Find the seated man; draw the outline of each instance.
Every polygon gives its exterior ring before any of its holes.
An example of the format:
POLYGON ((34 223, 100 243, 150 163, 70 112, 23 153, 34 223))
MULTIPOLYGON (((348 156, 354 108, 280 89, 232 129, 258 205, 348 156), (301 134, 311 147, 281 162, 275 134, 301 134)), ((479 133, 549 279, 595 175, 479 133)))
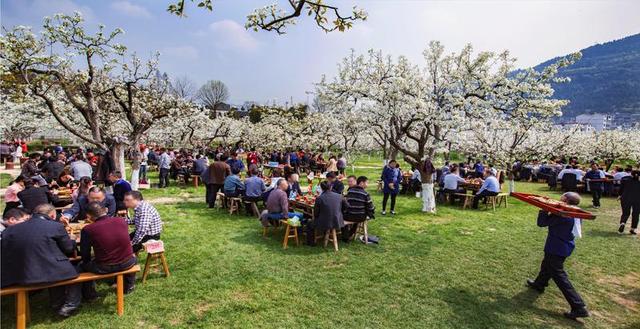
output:
POLYGON ((480 189, 476 194, 473 199, 473 208, 476 209, 478 208, 479 201, 481 198, 485 200, 487 196, 495 196, 499 194, 500 190, 500 185, 497 179, 491 170, 486 169, 484 175, 485 179, 480 189))
POLYGON ((350 189, 358 185, 357 182, 357 177, 353 175, 351 175, 347 177, 347 183, 348 189, 350 189))
POLYGON ((287 179, 289 187, 288 186, 287 194, 290 199, 295 199, 296 196, 301 195, 302 195, 302 191, 300 187, 299 180, 299 175, 296 173, 292 173, 287 179))
POLYGON ((37 186, 35 181, 30 178, 25 178, 23 182, 24 182, 24 190, 17 193, 18 198, 20 201, 24 210, 28 212, 32 212, 36 207, 42 204, 51 204, 55 203, 59 200, 56 195, 52 194, 48 187, 41 187, 37 186))
POLYGON ((571 165, 566 165, 565 168, 560 171, 557 176, 558 180, 562 180, 564 174, 569 173, 574 173, 574 172, 571 165))
POLYGON ((116 171, 109 174, 108 179, 113 185, 113 196, 116 202, 116 210, 118 211, 127 209, 124 203, 124 197, 125 193, 132 190, 130 183, 123 179, 121 172, 116 171))
MULTIPOLYGON (((32 218, 20 224, 11 226, 2 232, 1 247, 1 273, 0 278, 1 286, 46 284, 76 278, 78 273, 68 258, 73 255, 76 247, 75 237, 70 237, 61 223, 54 220, 56 213, 54 206, 47 204, 41 204, 34 209, 32 218)), ((51 308, 64 318, 70 316, 76 311, 80 304, 82 296, 81 285, 67 285, 49 289, 51 308)))
POLYGON ((465 183, 465 180, 459 176, 459 169, 457 165, 453 165, 449 174, 445 175, 443 181, 444 184, 443 189, 444 192, 450 194, 450 200, 452 204, 455 198, 454 194, 459 193, 466 193, 465 190, 458 187, 459 183, 465 183))
MULTIPOLYGON (((104 274, 118 272, 128 269, 137 264, 137 260, 133 253, 132 247, 130 241, 127 223, 121 218, 111 217, 107 216, 107 209, 97 202, 92 202, 88 204, 86 211, 87 219, 93 223, 82 228, 81 235, 80 254, 82 258, 81 268, 85 271, 100 274, 104 274), (91 253, 93 248, 94 257, 92 260, 91 253)), ((124 292, 127 294, 133 291, 135 283, 135 273, 125 276, 125 283, 124 292)), ((89 286, 90 292, 86 293, 90 295, 96 295, 94 281, 89 286)))
POLYGON ((286 191, 288 188, 288 184, 286 180, 280 177, 276 184, 276 188, 270 193, 266 203, 268 214, 266 217, 261 219, 264 227, 268 226, 270 220, 278 220, 291 218, 296 216, 302 220, 304 214, 293 212, 289 212, 289 203, 286 191))
POLYGON ((24 210, 20 208, 13 208, 9 210, 4 214, 3 220, 0 224, 0 232, 2 232, 7 228, 14 225, 19 224, 29 219, 29 214, 24 210))
POLYGON ((251 166, 248 172, 249 177, 244 181, 245 189, 245 194, 243 200, 251 202, 257 202, 262 200, 262 195, 266 190, 266 186, 264 182, 258 175, 258 170, 256 166, 251 166))
POLYGON ((339 194, 342 195, 344 191, 344 184, 338 179, 337 178, 335 173, 333 172, 329 172, 326 176, 327 182, 329 183, 330 189, 330 190, 339 194))
POLYGON ((320 196, 316 199, 314 207, 314 217, 313 221, 307 224, 307 245, 315 245, 315 230, 322 232, 333 229, 339 230, 344 227, 343 210, 347 208, 348 205, 342 195, 331 190, 329 182, 323 181, 320 185, 322 192, 320 196))
POLYGON ((134 254, 143 248, 141 244, 149 240, 159 240, 163 224, 160 216, 157 210, 150 204, 144 201, 142 195, 139 191, 130 191, 125 194, 124 203, 128 209, 134 209, 134 214, 133 218, 127 220, 129 224, 135 224, 135 229, 130 235, 131 243, 134 254))
POLYGON ((99 202, 104 207, 108 209, 107 216, 115 216, 116 212, 116 202, 113 196, 105 193, 103 189, 97 186, 92 186, 89 190, 86 196, 81 194, 73 203, 72 207, 63 211, 60 220, 67 223, 71 221, 75 221, 84 220, 86 216, 86 207, 91 202, 99 202))
POLYGON ((231 169, 231 175, 227 176, 224 181, 224 186, 223 188, 225 196, 230 197, 234 197, 243 196, 245 189, 245 185, 241 180, 239 176, 240 171, 235 167, 231 169))
MULTIPOLYGON (((357 177, 357 185, 350 187, 345 198, 347 202, 347 205, 344 212, 344 219, 347 221, 359 223, 375 217, 375 207, 369 194, 366 190, 368 186, 368 179, 364 176, 357 177)), ((342 230, 343 241, 350 241, 357 229, 357 225, 345 225, 342 230)))

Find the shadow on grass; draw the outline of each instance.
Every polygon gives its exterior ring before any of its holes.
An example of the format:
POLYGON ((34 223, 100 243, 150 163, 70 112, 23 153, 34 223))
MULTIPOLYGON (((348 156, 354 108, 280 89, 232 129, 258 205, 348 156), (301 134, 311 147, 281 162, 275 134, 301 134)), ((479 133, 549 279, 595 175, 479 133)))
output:
POLYGON ((588 233, 589 236, 598 237, 608 238, 617 237, 624 237, 616 231, 612 231, 594 230, 590 230, 588 233))
POLYGON ((438 295, 449 305, 453 313, 450 321, 460 328, 517 328, 523 324, 511 319, 510 314, 533 313, 536 317, 545 321, 541 326, 567 326, 579 328, 585 324, 565 319, 562 314, 555 314, 533 305, 537 298, 541 297, 538 293, 525 288, 514 296, 498 295, 494 292, 484 291, 475 292, 470 290, 450 287, 439 291, 438 295))

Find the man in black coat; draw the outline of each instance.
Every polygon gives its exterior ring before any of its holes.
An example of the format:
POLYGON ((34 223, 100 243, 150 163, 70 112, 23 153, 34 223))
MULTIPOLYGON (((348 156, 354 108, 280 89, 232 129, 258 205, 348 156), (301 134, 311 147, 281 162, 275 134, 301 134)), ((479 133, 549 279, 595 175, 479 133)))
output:
POLYGON ((25 178, 24 181, 25 189, 17 194, 22 206, 26 211, 30 213, 38 206, 42 204, 52 204, 58 201, 57 197, 50 193, 48 187, 38 187, 35 182, 30 178, 25 178))
POLYGON ((344 184, 338 179, 337 178, 335 173, 331 172, 329 172, 326 176, 331 192, 332 191, 338 194, 342 195, 344 191, 344 184))
MULTIPOLYGON (((5 287, 15 285, 30 285, 51 283, 75 278, 79 275, 74 266, 70 263, 69 258, 75 250, 77 244, 70 237, 61 223, 54 220, 56 212, 54 207, 48 203, 36 207, 30 220, 7 228, 2 232, 1 247, 1 271, 0 286, 5 287)), ((82 296, 81 285, 69 285, 49 289, 51 306, 59 315, 67 317, 73 314, 80 304, 82 296)))
POLYGON ((312 222, 307 224, 307 242, 310 246, 315 244, 315 235, 314 233, 316 229, 322 232, 332 229, 340 230, 344 226, 343 209, 346 209, 348 205, 342 195, 332 191, 328 182, 324 180, 320 185, 322 193, 316 200, 314 206, 314 218, 312 222))

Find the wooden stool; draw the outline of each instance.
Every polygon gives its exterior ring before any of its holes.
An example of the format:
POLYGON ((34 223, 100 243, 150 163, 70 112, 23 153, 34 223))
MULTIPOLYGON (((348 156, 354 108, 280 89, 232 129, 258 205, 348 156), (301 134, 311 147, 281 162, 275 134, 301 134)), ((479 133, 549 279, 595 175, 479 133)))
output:
POLYGON ((177 183, 180 185, 184 186, 186 185, 185 176, 182 174, 178 174, 177 177, 177 183))
POLYGON ((377 191, 380 192, 383 190, 383 182, 382 180, 378 180, 377 183, 377 191))
POLYGON ((260 212, 256 202, 246 201, 243 200, 243 202, 247 208, 245 209, 251 209, 252 213, 257 216, 258 219, 260 219, 260 212))
POLYGON ((346 225, 357 225, 357 227, 356 232, 354 236, 354 241, 357 237, 359 233, 360 234, 364 236, 364 240, 366 245, 368 242, 368 232, 367 221, 369 220, 366 220, 362 222, 358 222, 344 221, 345 226, 346 225))
POLYGON ((227 199, 224 193, 220 192, 219 191, 216 195, 216 201, 220 201, 218 202, 217 203, 217 208, 220 209, 226 208, 227 199))
POLYGON ((199 178, 201 178, 197 175, 193 175, 195 176, 192 176, 193 182, 193 186, 196 188, 200 187, 199 186, 199 178))
POLYGON ((325 233, 324 240, 324 247, 326 248, 328 244, 329 240, 332 240, 334 247, 335 251, 339 251, 338 246, 337 233, 336 229, 330 229, 325 233))
POLYGON ((289 220, 281 220, 280 223, 285 224, 284 238, 283 243, 283 249, 287 249, 288 248, 288 244, 289 238, 293 237, 295 241, 297 246, 299 246, 299 239, 297 230, 298 226, 291 226, 288 221, 289 220))
POLYGON ((231 198, 227 198, 229 202, 229 213, 230 215, 234 213, 239 214, 240 204, 241 206, 242 200, 242 199, 238 197, 229 197, 231 198))
POLYGON ((485 209, 489 208, 490 203, 494 212, 495 210, 497 205, 498 209, 503 202, 506 209, 507 207, 507 202, 506 197, 507 199, 507 194, 505 193, 499 193, 498 195, 494 196, 488 196, 487 198, 487 202, 485 205, 485 209))
POLYGON ((145 249, 147 252, 147 257, 143 273, 142 283, 145 283, 151 267, 155 267, 162 266, 164 272, 166 277, 169 277, 170 275, 168 264, 164 252, 164 247, 162 241, 158 240, 159 241, 151 241, 147 243, 143 244, 145 249), (155 264, 151 264, 159 258, 160 262, 155 262, 155 264))

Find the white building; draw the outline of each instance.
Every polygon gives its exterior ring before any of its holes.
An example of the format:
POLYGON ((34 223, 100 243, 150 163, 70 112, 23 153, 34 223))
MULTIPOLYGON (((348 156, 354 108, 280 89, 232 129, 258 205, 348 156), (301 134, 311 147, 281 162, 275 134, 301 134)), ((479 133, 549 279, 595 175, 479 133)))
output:
POLYGON ((598 113, 592 114, 583 114, 576 116, 575 120, 577 124, 593 127, 596 131, 600 131, 611 128, 612 124, 612 116, 610 115, 598 113))

